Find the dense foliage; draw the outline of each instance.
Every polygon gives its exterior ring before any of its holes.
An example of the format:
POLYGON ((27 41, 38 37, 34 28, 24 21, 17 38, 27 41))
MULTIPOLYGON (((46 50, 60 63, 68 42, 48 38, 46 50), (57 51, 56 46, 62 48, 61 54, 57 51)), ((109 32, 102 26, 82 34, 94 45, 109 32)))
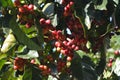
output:
POLYGON ((120 34, 120 1, 118 0, 0 0, 0 80, 118 80, 120 75, 120 67, 119 69, 120 61, 120 34))

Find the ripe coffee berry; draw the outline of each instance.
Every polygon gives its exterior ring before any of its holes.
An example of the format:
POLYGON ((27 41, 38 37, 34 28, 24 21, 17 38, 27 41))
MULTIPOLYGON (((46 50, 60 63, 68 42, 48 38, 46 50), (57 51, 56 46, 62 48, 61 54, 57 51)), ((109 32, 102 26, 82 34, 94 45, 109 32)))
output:
POLYGON ((20 0, 15 0, 14 2, 14 6, 18 7, 19 5, 20 7, 20 0))
POLYGON ((34 5, 30 4, 28 7, 28 9, 29 11, 33 11, 34 9, 34 5))
POLYGON ((51 23, 50 19, 46 20, 45 23, 46 25, 50 25, 51 23))
POLYGON ((26 23, 25 27, 26 25, 26 28, 30 28, 32 26, 31 23, 26 23))
POLYGON ((73 6, 74 2, 71 1, 69 4, 71 6, 73 6))
POLYGON ((119 55, 120 54, 119 50, 118 50, 114 51, 115 56, 116 55, 119 55))
POLYGON ((20 13, 24 13, 25 11, 26 10, 22 7, 18 7, 20 8, 18 9, 20 13))
POLYGON ((55 44, 56 47, 60 47, 61 45, 62 44, 58 41, 56 41, 55 44))
POLYGON ((68 56, 67 59, 67 61, 71 61, 72 59, 72 57, 68 56))
POLYGON ((112 63, 108 63, 107 65, 108 67, 112 67, 112 63))
POLYGON ((42 18, 39 20, 40 24, 45 24, 45 20, 46 19, 42 18))
POLYGON ((26 62, 26 60, 18 57, 16 57, 14 61, 14 69, 17 70, 22 70, 26 62))

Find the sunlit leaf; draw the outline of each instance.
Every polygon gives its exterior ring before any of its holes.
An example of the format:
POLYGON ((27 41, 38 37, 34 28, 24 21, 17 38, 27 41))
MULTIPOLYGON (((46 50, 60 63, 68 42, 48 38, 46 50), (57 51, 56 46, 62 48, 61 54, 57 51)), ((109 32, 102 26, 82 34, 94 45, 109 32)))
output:
POLYGON ((119 43, 120 39, 120 35, 116 35, 112 36, 112 37, 110 41, 110 45, 112 48, 118 50, 116 49, 120 49, 120 41, 119 43))
POLYGON ((1 69, 5 63, 7 61, 3 59, 1 59, 0 62, 0 71, 1 69))
POLYGON ((28 50, 30 51, 26 54, 21 54, 23 55, 19 54, 18 57, 20 57, 24 59, 36 58, 39 57, 38 52, 34 50, 28 50))
POLYGON ((1 51, 2 53, 6 53, 7 52, 16 44, 16 40, 13 34, 10 33, 5 40, 2 46, 1 51))
POLYGON ((95 8, 101 10, 106 10, 106 7, 108 0, 103 0, 102 4, 100 5, 96 5, 95 8))
POLYGON ((0 0, 0 4, 1 3, 3 7, 12 6, 13 6, 13 4, 12 0, 0 0))
POLYGON ((117 76, 120 76, 120 58, 117 58, 116 60, 113 68, 114 72, 117 76))
POLYGON ((48 3, 43 7, 42 11, 47 17, 48 15, 48 17, 53 15, 54 13, 54 3, 48 3))

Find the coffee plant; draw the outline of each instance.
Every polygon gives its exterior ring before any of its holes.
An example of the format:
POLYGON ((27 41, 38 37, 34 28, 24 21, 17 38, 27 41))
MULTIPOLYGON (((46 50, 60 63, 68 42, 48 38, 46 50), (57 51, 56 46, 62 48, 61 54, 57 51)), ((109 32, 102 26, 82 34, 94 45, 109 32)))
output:
POLYGON ((0 0, 0 80, 120 80, 120 23, 120 0, 0 0))

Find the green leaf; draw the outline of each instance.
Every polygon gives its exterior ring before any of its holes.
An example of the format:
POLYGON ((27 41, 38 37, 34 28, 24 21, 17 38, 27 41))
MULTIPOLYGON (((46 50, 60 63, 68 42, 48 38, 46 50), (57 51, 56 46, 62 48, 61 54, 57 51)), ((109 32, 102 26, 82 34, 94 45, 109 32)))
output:
POLYGON ((35 58, 39 57, 38 52, 34 50, 28 50, 30 51, 26 54, 20 55, 17 56, 22 58, 25 59, 35 58))
MULTIPOLYGON (((25 70, 23 75, 23 79, 21 80, 32 80, 32 68, 29 66, 25 66, 25 70)), ((33 72, 33 74, 34 74, 34 73, 33 72)))
POLYGON ((117 4, 119 4, 119 0, 112 0, 117 4))
POLYGON ((114 72, 117 76, 120 76, 120 58, 116 58, 116 60, 114 66, 112 68, 114 72))
POLYGON ((7 57, 7 54, 3 53, 0 52, 0 60, 7 57))
MULTIPOLYGON (((63 72, 60 76, 60 80, 70 80, 70 76, 68 74, 64 73, 63 72)), ((54 79, 49 79, 52 80, 54 79)))
POLYGON ((75 80, 83 80, 83 73, 82 69, 81 60, 80 56, 77 54, 76 53, 71 63, 71 68, 73 76, 75 80), (78 70, 79 70, 79 71, 78 72, 78 70))
POLYGON ((53 17, 52 21, 52 25, 55 26, 59 25, 58 24, 58 18, 56 13, 53 17))
POLYGON ((10 33, 5 40, 2 46, 1 51, 2 53, 6 53, 7 52, 14 46, 15 46, 16 42, 16 40, 13 34, 10 33))
POLYGON ((112 38, 110 40, 110 45, 112 48, 117 50, 118 49, 119 51, 120 47, 120 35, 116 35, 112 36, 112 38))
POLYGON ((99 61, 97 66, 96 67, 96 71, 99 76, 103 74, 106 64, 106 55, 105 44, 102 44, 101 48, 100 49, 100 61, 99 61))
POLYGON ((32 66, 32 80, 45 80, 47 79, 42 79, 45 77, 42 77, 41 72, 39 68, 35 66, 32 66))
POLYGON ((118 6, 116 8, 115 15, 116 25, 114 26, 120 27, 120 19, 119 21, 120 17, 119 15, 120 13, 120 4, 118 4, 118 6))
POLYGON ((13 4, 12 0, 0 0, 0 4, 1 3, 3 7, 12 6, 13 6, 13 4))
POLYGON ((87 37, 87 31, 88 33, 87 29, 88 29, 85 23, 85 16, 86 14, 84 10, 86 5, 86 4, 90 2, 90 0, 87 1, 89 2, 85 2, 81 0, 74 0, 75 3, 74 4, 75 15, 79 20, 83 28, 84 32, 84 37, 87 37), (83 4, 82 5, 82 3, 83 3, 83 4))
POLYGON ((1 70, 3 66, 6 61, 7 60, 1 59, 0 62, 0 70, 1 70))
POLYGON ((106 6, 108 1, 109 0, 103 0, 102 4, 100 5, 95 5, 95 8, 101 10, 107 10, 106 6))
POLYGON ((48 3, 43 7, 42 12, 48 17, 52 16, 54 13, 54 3, 48 3))
POLYGON ((82 58, 87 54, 83 51, 81 50, 76 51, 76 53, 82 58))
POLYGON ((40 27, 39 20, 36 18, 35 24, 37 29, 37 34, 38 44, 39 44, 41 49, 43 49, 44 41, 44 36, 42 32, 42 28, 40 27))
POLYGON ((1 76, 1 80, 16 80, 16 79, 13 74, 14 74, 14 72, 13 68, 10 68, 8 71, 4 72, 5 73, 1 76), (7 77, 6 78, 6 76, 7 76, 7 77))
POLYGON ((90 5, 90 3, 86 5, 84 10, 86 14, 85 17, 85 24, 89 30, 91 27, 91 23, 89 15, 87 14, 88 12, 88 8, 90 5))
POLYGON ((13 33, 18 41, 23 44, 25 45, 30 49, 37 50, 41 50, 41 49, 37 44, 27 37, 25 33, 21 30, 16 22, 15 23, 16 19, 14 18, 12 18, 10 22, 10 28, 12 29, 13 33))
POLYGON ((35 33, 36 31, 35 26, 29 27, 31 28, 26 28, 25 26, 21 25, 20 26, 21 30, 27 34, 35 33))
MULTIPOLYGON (((81 50, 79 50, 75 52, 79 55, 78 56, 82 57, 81 58, 81 62, 82 70, 83 74, 82 72, 83 78, 85 80, 96 80, 97 78, 97 74, 94 68, 95 67, 95 63, 94 65, 91 59, 86 53, 81 50), (86 78, 86 76, 87 76, 87 77, 86 78)), ((77 64, 77 66, 78 66, 78 65, 77 64)))
POLYGON ((6 7, 8 4, 6 0, 0 0, 0 4, 1 3, 3 7, 6 7))
POLYGON ((83 74, 84 80, 97 80, 98 75, 97 74, 94 68, 91 66, 85 63, 82 63, 83 70, 83 74), (86 76, 87 76, 87 77, 86 78, 86 76))

